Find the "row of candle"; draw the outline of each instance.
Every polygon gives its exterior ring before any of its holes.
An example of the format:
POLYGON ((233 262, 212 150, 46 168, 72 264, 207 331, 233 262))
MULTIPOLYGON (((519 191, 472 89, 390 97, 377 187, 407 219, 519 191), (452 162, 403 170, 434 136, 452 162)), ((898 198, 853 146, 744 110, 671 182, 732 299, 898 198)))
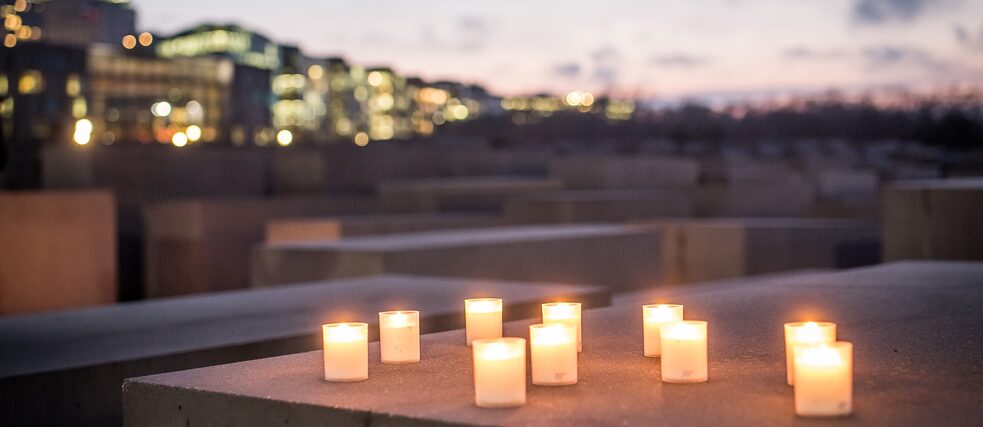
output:
MULTIPOLYGON (((799 416, 846 416, 852 412, 852 344, 836 341, 836 324, 829 322, 796 322, 785 324, 787 383, 794 386, 795 410, 799 416)), ((466 344, 473 347, 475 402, 479 407, 510 407, 524 404, 526 391, 526 339, 502 336, 502 300, 497 298, 465 299, 466 327, 466 344)), ((699 383, 708 381, 707 321, 683 320, 683 306, 676 304, 643 305, 644 356, 660 358, 662 381, 672 383, 699 383)), ((543 323, 530 326, 530 354, 533 385, 558 386, 577 384, 577 353, 582 351, 581 303, 561 302, 543 304, 543 323)), ((335 323, 323 325, 324 353, 324 378, 330 382, 360 381, 368 378, 368 325, 364 323, 335 323)), ((420 358, 419 311, 400 310, 379 313, 381 359, 383 363, 397 364, 418 362, 420 358)))

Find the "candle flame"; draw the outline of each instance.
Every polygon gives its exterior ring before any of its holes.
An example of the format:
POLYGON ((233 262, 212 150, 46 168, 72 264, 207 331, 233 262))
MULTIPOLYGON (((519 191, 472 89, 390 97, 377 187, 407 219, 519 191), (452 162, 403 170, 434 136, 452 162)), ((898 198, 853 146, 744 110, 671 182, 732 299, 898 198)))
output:
POLYGON ((328 341, 337 342, 347 342, 361 340, 363 336, 359 328, 350 325, 345 323, 341 323, 339 324, 331 325, 325 329, 328 341))
POLYGON ((473 313, 484 313, 501 311, 501 300, 497 299, 474 299, 470 300, 466 300, 466 311, 473 313))

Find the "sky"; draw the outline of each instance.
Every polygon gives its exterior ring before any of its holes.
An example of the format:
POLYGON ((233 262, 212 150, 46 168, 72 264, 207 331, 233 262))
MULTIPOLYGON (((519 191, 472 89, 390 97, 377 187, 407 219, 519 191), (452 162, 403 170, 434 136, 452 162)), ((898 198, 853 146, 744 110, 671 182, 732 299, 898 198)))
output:
POLYGON ((983 0, 481 0, 457 2, 406 0, 132 0, 140 29, 167 35, 202 22, 238 23, 282 43, 299 45, 308 55, 338 55, 363 66, 389 66, 406 75, 482 84, 498 95, 513 95, 578 90, 654 99, 741 97, 840 90, 847 92, 889 87, 927 90, 955 86, 983 85, 983 0))

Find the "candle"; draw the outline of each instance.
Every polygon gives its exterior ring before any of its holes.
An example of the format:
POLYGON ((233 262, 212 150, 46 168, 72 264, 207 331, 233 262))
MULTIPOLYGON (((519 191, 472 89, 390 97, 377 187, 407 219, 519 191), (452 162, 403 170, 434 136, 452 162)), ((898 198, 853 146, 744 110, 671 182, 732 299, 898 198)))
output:
POLYGON ((659 357, 661 353, 660 329, 663 324, 683 320, 683 305, 675 304, 650 304, 643 306, 643 315, 644 355, 648 357, 659 357))
POLYGON ((852 344, 848 342, 836 342, 800 346, 795 349, 794 382, 794 390, 795 410, 797 415, 809 417, 828 417, 849 415, 852 411, 852 344))
POLYGON ((660 330, 661 352, 661 376, 663 382, 674 383, 692 383, 707 382, 708 376, 707 321, 678 321, 662 325, 660 330))
POLYGON ((323 341, 324 378, 328 381, 339 382, 360 381, 368 378, 368 327, 366 323, 331 323, 322 325, 323 341))
POLYGON ((786 366, 787 370, 787 382, 790 386, 794 384, 794 351, 797 346, 802 345, 813 345, 823 343, 831 343, 836 341, 836 324, 831 322, 793 322, 784 324, 785 338, 786 366))
POLYGON ((385 363, 397 364, 419 362, 420 356, 419 311, 400 310, 400 311, 379 312, 381 361, 385 363))
POLYGON ((563 323, 575 326, 577 341, 577 352, 582 351, 581 303, 565 302, 557 302, 555 303, 546 303, 542 305, 543 320, 543 324, 563 323))
POLYGON ((466 336, 467 344, 470 346, 474 340, 481 339, 502 338, 502 300, 499 298, 476 298, 476 299, 465 299, 466 327, 466 336))
POLYGON ((577 368, 576 329, 573 325, 566 323, 556 323, 552 324, 539 324, 530 326, 530 341, 532 372, 532 384, 537 385, 550 386, 569 385, 577 383, 577 368))
POLYGON ((526 369, 525 340, 521 338, 496 338, 492 339, 480 339, 472 342, 473 349, 475 398, 476 405, 480 407, 506 407, 519 406, 525 404, 526 398, 526 369))

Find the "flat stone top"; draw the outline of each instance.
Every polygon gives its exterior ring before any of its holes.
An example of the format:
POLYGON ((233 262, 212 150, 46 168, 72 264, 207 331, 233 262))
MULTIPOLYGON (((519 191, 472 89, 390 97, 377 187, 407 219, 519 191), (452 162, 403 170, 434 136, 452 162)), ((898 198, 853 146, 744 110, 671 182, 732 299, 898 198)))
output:
POLYGON ((320 325, 327 322, 350 321, 377 323, 377 312, 398 309, 417 309, 423 317, 463 315, 463 299, 499 295, 507 305, 533 302, 563 296, 587 295, 606 292, 597 287, 564 285, 402 275, 381 275, 332 281, 307 283, 269 289, 234 291, 199 296, 179 297, 44 314, 11 316, 0 318, 0 378, 198 350, 318 333, 320 325))
POLYGON ((904 190, 970 190, 983 191, 983 178, 954 178, 950 179, 912 180, 900 181, 896 182, 889 186, 889 189, 904 190))
MULTIPOLYGON (((421 363, 409 365, 381 365, 377 344, 370 347, 370 379, 355 383, 328 383, 322 380, 322 359, 319 351, 131 379, 124 386, 124 395, 145 386, 189 393, 183 401, 191 405, 201 392, 218 394, 225 402, 246 405, 261 401, 266 405, 311 405, 327 412, 341 410, 367 414, 367 426, 410 418, 432 424, 529 425, 648 425, 691 426, 888 425, 893 426, 978 425, 983 416, 983 360, 979 353, 983 339, 983 287, 981 282, 942 286, 924 281, 919 285, 894 286, 892 279, 902 281, 911 268, 920 269, 942 281, 951 276, 983 277, 983 262, 971 265, 940 263, 933 265, 892 264, 878 270, 879 281, 851 281, 848 274, 838 281, 791 283, 781 280, 747 281, 746 286, 732 287, 722 283, 652 290, 616 306, 584 311, 580 382, 573 386, 554 388, 527 385, 527 405, 512 409, 481 409, 474 406, 471 355, 461 330, 423 336, 421 363), (793 389, 785 384, 783 322, 811 319, 837 321, 841 340, 854 342, 854 416, 835 421, 805 419, 794 416, 793 389), (642 356, 641 304, 656 302, 684 303, 687 319, 709 320, 710 382, 702 384, 678 385, 660 383, 658 360, 642 356)), ((507 323, 506 335, 528 337, 527 321, 507 323)), ((824 274, 807 273, 814 279, 824 274)))
POLYGON ((344 251, 381 252, 499 244, 518 243, 542 240, 552 240, 611 236, 646 232, 638 227, 618 225, 546 225, 542 226, 527 226, 420 232, 348 238, 334 241, 290 242, 264 245, 268 248, 302 251, 308 250, 317 251, 333 250, 344 251))
POLYGON ((868 220, 858 219, 814 218, 784 217, 732 217, 728 218, 704 218, 689 219, 691 218, 642 220, 634 222, 635 224, 651 226, 689 226, 712 227, 735 227, 765 229, 804 229, 827 228, 873 228, 876 223, 868 220))
POLYGON ((527 200, 541 202, 594 202, 617 201, 636 201, 640 202, 655 201, 662 201, 688 194, 686 189, 665 188, 656 190, 615 189, 611 190, 585 190, 559 191, 520 196, 516 198, 520 200, 527 200))
POLYGON ((513 188, 520 189, 524 187, 538 187, 542 186, 559 187, 561 181, 551 178, 530 177, 518 176, 472 176, 468 177, 446 177, 396 181, 379 183, 379 188, 389 190, 459 190, 506 189, 513 188))
POLYGON ((491 221, 499 219, 497 215, 462 213, 407 213, 405 214, 379 214, 324 216, 312 217, 281 218, 267 223, 276 225, 297 224, 313 225, 320 224, 347 224, 351 225, 402 224, 412 225, 419 224, 430 224, 443 221, 451 222, 462 221, 475 221, 486 220, 491 221))

